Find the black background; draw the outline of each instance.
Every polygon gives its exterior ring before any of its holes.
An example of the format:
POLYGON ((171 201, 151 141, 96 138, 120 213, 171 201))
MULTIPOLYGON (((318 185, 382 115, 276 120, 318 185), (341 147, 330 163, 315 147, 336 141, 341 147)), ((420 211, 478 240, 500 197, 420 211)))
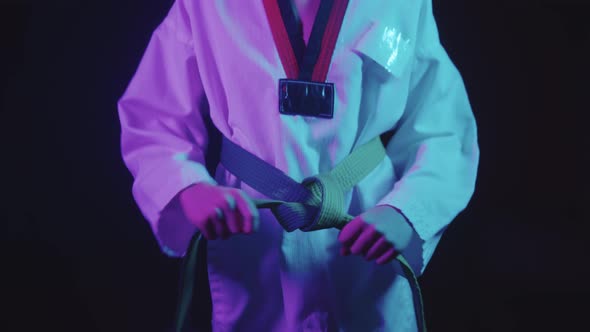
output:
MULTIPOLYGON (((2 216, 2 299, 10 310, 2 309, 2 331, 32 331, 42 327, 58 331, 164 331, 172 323, 177 289, 179 262, 161 255, 150 230, 135 205, 130 192, 132 178, 121 161, 116 103, 134 72, 152 31, 169 9, 172 1, 49 1, 34 3, 24 1, 1 1, 0 16, 2 43, 2 107, 1 112, 2 216)), ((477 190, 469 207, 450 226, 421 281, 430 331, 565 331, 586 325, 590 305, 588 224, 590 220, 589 136, 587 119, 590 69, 590 5, 584 1, 505 0, 501 1, 435 0, 435 11, 444 45, 464 76, 479 127, 481 162, 477 190)))

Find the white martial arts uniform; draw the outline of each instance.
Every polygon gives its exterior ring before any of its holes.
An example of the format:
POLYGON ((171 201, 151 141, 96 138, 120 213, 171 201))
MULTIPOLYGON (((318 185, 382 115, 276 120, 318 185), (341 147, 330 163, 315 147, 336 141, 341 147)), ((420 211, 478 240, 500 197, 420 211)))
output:
MULTIPOLYGON (((133 194, 164 251, 173 256, 182 256, 195 229, 184 218, 179 207, 169 204, 176 194, 189 185, 202 181, 241 188, 254 198, 264 198, 220 166, 212 177, 203 165, 208 146, 208 134, 203 118, 209 117, 222 134, 297 180, 330 170, 357 146, 391 129, 397 130, 387 147, 388 157, 347 196, 350 214, 355 215, 378 204, 390 204, 402 211, 423 241, 422 246, 406 253, 422 272, 446 227, 465 208, 473 193, 479 157, 475 122, 461 77, 440 43, 430 0, 351 0, 346 12, 327 77, 336 87, 334 119, 283 115, 278 112, 278 80, 285 76, 262 1, 224 0, 199 1, 177 0, 161 25, 155 30, 139 67, 126 92, 119 102, 124 160, 134 176, 133 194)), ((212 320, 214 331, 414 331, 416 326, 410 289, 395 264, 378 266, 357 256, 340 257, 337 229, 286 233, 270 213, 262 210, 260 230, 251 236, 241 235, 208 242, 208 267, 213 307, 212 320)), ((304 25, 314 20, 303 16, 304 25)))

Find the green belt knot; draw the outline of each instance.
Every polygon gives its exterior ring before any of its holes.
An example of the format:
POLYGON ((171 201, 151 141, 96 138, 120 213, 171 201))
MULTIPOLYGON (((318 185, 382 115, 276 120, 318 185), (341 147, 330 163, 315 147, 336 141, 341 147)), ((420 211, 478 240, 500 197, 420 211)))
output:
POLYGON ((334 228, 342 229, 352 218, 345 213, 346 206, 344 192, 336 178, 330 173, 327 173, 307 178, 301 184, 310 191, 311 195, 306 205, 316 207, 317 211, 314 218, 311 223, 300 229, 303 231, 312 231, 321 229, 334 228))

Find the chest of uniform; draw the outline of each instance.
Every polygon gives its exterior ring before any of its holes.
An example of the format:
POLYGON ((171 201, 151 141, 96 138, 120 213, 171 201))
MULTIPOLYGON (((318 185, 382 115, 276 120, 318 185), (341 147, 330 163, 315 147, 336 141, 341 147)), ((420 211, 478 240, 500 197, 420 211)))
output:
MULTIPOLYGON (((316 95, 323 95, 327 92, 344 101, 352 94, 362 94, 361 88, 370 86, 374 95, 382 85, 392 85, 403 91, 409 79, 409 69, 414 57, 415 28, 418 17, 418 9, 413 1, 394 0, 396 1, 349 1, 333 50, 325 80, 319 83, 327 82, 334 85, 335 92, 323 87, 316 89, 310 89, 300 85, 293 85, 293 91, 316 91, 316 95)), ((260 100, 270 100, 279 97, 278 113, 281 109, 280 101, 281 95, 280 80, 289 76, 281 57, 274 33, 272 19, 264 5, 264 1, 259 1, 254 4, 243 1, 215 1, 201 4, 201 8, 195 8, 193 20, 195 22, 196 48, 203 58, 207 58, 210 64, 201 70, 206 76, 219 78, 216 84, 228 94, 236 96, 245 95, 240 100, 256 100, 251 95, 260 94, 260 100)), ((306 17, 303 24, 309 24, 310 18, 306 17)))

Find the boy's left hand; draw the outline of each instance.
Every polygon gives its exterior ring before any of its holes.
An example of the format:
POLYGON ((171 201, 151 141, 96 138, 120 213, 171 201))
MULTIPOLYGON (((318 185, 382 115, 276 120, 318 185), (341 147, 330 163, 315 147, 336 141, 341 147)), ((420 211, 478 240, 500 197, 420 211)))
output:
POLYGON ((391 206, 383 205, 375 207, 356 217, 343 228, 338 236, 338 240, 342 243, 342 247, 340 251, 341 255, 347 255, 351 254, 360 255, 369 261, 376 260, 376 263, 380 265, 389 263, 406 247, 412 237, 413 229, 400 213, 391 206))

